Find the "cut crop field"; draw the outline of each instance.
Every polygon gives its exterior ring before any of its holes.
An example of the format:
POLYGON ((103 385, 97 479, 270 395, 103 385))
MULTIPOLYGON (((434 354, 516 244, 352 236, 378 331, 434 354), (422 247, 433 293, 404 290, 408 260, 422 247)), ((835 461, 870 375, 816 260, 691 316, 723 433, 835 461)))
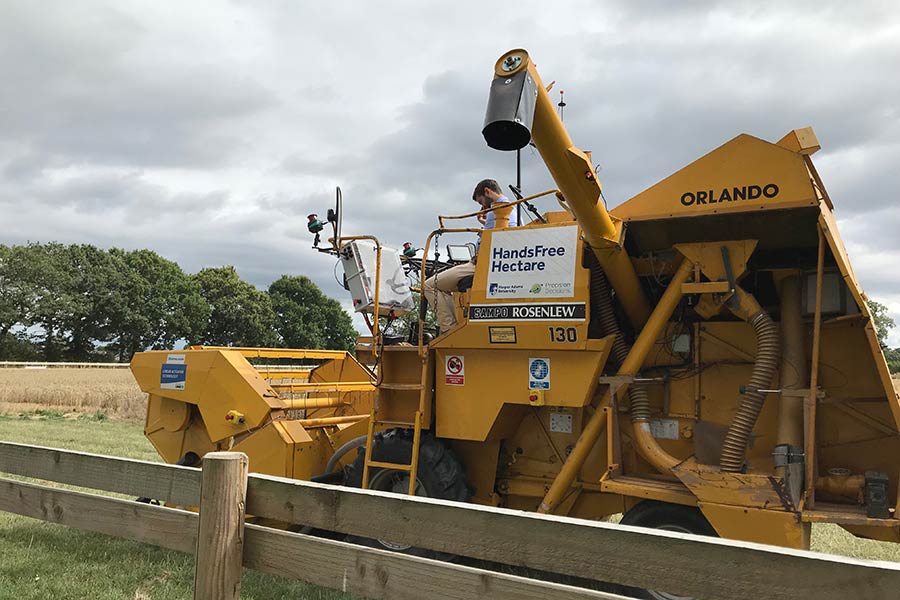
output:
POLYGON ((58 368, 36 369, 9 368, 0 370, 0 414, 13 415, 32 413, 36 411, 52 411, 71 416, 87 415, 101 415, 116 419, 143 419, 146 405, 146 398, 137 385, 129 369, 77 368, 58 368))

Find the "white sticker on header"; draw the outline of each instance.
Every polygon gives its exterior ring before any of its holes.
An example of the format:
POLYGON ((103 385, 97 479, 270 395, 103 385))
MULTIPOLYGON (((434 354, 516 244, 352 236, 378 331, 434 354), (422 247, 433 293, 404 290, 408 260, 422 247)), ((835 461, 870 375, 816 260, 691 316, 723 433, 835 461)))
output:
POLYGON ((529 358, 529 389, 537 389, 546 390, 550 389, 550 358, 529 358))
POLYGON ((517 229, 492 232, 487 281, 487 298, 568 298, 574 296, 574 283, 576 264, 577 226, 562 226, 533 229, 517 229))
POLYGON ((184 354, 168 354, 166 362, 161 366, 160 377, 160 389, 184 390, 186 383, 186 367, 184 354))
POLYGON ((465 384, 464 356, 460 355, 451 355, 446 357, 445 368, 445 383, 448 385, 456 385, 461 386, 465 384))

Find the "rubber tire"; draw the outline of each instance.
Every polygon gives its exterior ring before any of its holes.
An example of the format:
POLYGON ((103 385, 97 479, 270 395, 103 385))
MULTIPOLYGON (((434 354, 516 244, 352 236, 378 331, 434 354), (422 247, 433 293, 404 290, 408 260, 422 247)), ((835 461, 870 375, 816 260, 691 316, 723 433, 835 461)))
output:
MULTIPOLYGON (((716 531, 702 513, 699 508, 650 500, 644 500, 633 507, 623 517, 620 524, 647 528, 680 531, 686 531, 693 534, 714 537, 718 537, 716 531)), ((645 600, 659 600, 659 596, 648 590, 636 588, 631 588, 626 591, 629 596, 645 600)))
MULTIPOLYGON (((419 462, 417 470, 418 483, 423 487, 426 495, 430 498, 460 502, 469 502, 472 495, 472 488, 467 484, 464 465, 446 442, 438 439, 430 432, 422 432, 420 441, 419 462)), ((409 464, 411 459, 413 432, 407 429, 392 429, 375 434, 372 460, 400 464, 409 464)), ((350 536, 347 541, 375 548, 400 552, 417 556, 448 560, 448 555, 421 548, 413 547, 403 550, 396 550, 388 547, 375 539, 350 536)), ((365 446, 359 448, 354 462, 345 468, 345 486, 361 488, 364 465, 365 446)), ((383 469, 371 468, 369 476, 370 482, 383 469)))

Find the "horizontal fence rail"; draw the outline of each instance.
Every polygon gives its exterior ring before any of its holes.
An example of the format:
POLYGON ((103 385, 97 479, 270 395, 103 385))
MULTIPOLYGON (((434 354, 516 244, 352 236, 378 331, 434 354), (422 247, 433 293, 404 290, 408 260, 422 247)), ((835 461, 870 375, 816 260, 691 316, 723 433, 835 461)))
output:
MULTIPOLYGON (((653 588, 703 599, 859 599, 897 599, 900 588, 900 564, 862 560, 598 522, 325 485, 261 475, 250 475, 247 480, 246 509, 255 516, 370 538, 387 538, 391 541, 477 559, 642 588, 653 588)), ((244 530, 243 566, 373 598, 621 598, 615 595, 460 565, 399 554, 248 524, 244 530)), ((197 517, 195 513, 0 478, 0 510, 192 553, 196 545, 197 517)), ((146 497, 183 506, 196 506, 200 501, 200 469, 0 442, 0 472, 76 485, 104 491, 146 497)))

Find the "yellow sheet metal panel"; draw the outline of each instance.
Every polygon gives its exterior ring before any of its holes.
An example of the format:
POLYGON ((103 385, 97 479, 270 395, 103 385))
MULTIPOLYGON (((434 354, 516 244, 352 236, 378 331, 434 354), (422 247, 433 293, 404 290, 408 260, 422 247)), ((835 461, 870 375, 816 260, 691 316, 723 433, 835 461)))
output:
POLYGON ((779 146, 746 134, 741 134, 612 210, 613 215, 627 221, 720 214, 816 205, 817 199, 803 156, 779 146))
POLYGON ((150 395, 148 399, 147 418, 147 424, 153 423, 155 428, 160 428, 170 432, 176 432, 184 430, 188 425, 191 413, 190 405, 180 401, 154 395, 150 395))
MULTIPOLYGON (((514 434, 504 443, 505 450, 500 467, 504 476, 528 476, 551 480, 558 474, 568 452, 574 444, 582 429, 583 409, 577 408, 543 406, 534 408, 528 412, 514 434)), ((583 480, 596 483, 603 474, 606 464, 595 465, 593 470, 582 469, 583 480)))
MULTIPOLYGON (((820 214, 819 223, 841 274, 852 295, 856 301, 861 313, 871 321, 871 315, 861 288, 850 263, 849 258, 839 233, 834 215, 832 211, 825 202, 819 202, 820 214)), ((866 354, 877 372, 877 378, 881 385, 884 394, 893 414, 896 426, 900 427, 900 397, 894 390, 891 376, 876 336, 874 329, 870 321, 864 331, 868 346, 866 354)))
POLYGON ((577 497, 571 507, 565 514, 570 517, 594 520, 598 520, 603 519, 611 515, 625 512, 624 498, 620 495, 604 493, 592 491, 583 491, 577 497))
POLYGON ((696 506, 698 500, 686 487, 679 483, 632 476, 607 477, 601 481, 601 490, 608 493, 621 495, 626 500, 633 503, 646 499, 689 506, 696 506))
POLYGON ((543 391, 543 402, 549 406, 581 407, 589 403, 597 386, 597 377, 608 355, 608 348, 601 352, 570 352, 555 350, 509 350, 502 353, 483 348, 471 349, 436 349, 436 423, 438 437, 484 441, 504 405, 532 406, 532 389, 543 391))
POLYGON ((257 427, 266 419, 272 409, 284 408, 284 403, 278 398, 277 394, 239 352, 219 350, 186 350, 178 352, 152 351, 135 354, 130 365, 142 391, 198 406, 210 439, 216 442, 257 427), (243 424, 237 419, 225 419, 230 411, 235 411, 244 417, 243 424), (172 373, 183 378, 173 382, 165 378, 172 373))
POLYGON ((246 453, 250 461, 250 470, 255 473, 261 473, 292 478, 294 472, 295 454, 298 448, 308 448, 314 445, 312 438, 300 427, 288 421, 272 421, 232 446, 232 450, 246 453))
POLYGON ((709 502, 699 502, 700 509, 721 537, 798 549, 809 549, 810 535, 810 524, 800 522, 799 514, 794 513, 726 505, 709 502))
MULTIPOLYGON (((732 282, 737 281, 745 271, 749 260, 757 246, 757 240, 741 240, 713 242, 676 244, 674 248, 698 266, 711 281, 727 281, 728 274, 723 255, 723 248, 727 251, 732 282)), ((691 284, 683 284, 683 288, 691 284)))
POLYGON ((320 428, 312 430, 306 430, 298 422, 289 420, 276 421, 276 426, 281 429, 283 437, 292 442, 293 460, 291 471, 285 476, 306 480, 323 473, 328 459, 333 454, 333 448, 325 432, 320 428))
MULTIPOLYGON (((193 452, 202 457, 205 453, 217 450, 217 446, 210 440, 202 421, 198 414, 185 428, 173 431, 166 427, 166 420, 161 418, 159 407, 164 399, 158 396, 151 395, 148 402, 148 412, 144 429, 145 434, 164 461, 171 464, 175 463, 179 460, 188 452, 193 452)), ((189 410, 196 410, 185 404, 189 410)))
POLYGON ((774 510, 791 511, 797 510, 780 480, 770 476, 769 472, 759 473, 736 473, 721 471, 718 466, 700 464, 692 457, 675 466, 673 472, 679 479, 700 501, 724 503, 737 506, 762 508, 774 510))
MULTIPOLYGON (((210 436, 214 441, 224 439, 256 428, 268 418, 272 409, 286 408, 284 402, 279 399, 275 391, 266 383, 241 354, 236 352, 216 351, 216 355, 199 398, 198 405, 210 436), (244 415, 244 424, 234 419, 226 419, 226 415, 233 410, 244 415)), ((187 366, 189 377, 192 369, 192 355, 187 355, 187 366)))
POLYGON ((867 539, 889 542, 900 543, 900 522, 898 522, 890 527, 863 525, 849 525, 845 524, 840 526, 855 536, 867 539))
POLYGON ((185 350, 183 351, 150 351, 137 353, 133 356, 130 367, 133 374, 143 392, 168 397, 192 404, 198 404, 200 396, 212 365, 218 353, 217 351, 205 351, 185 350), (191 368, 186 369, 186 378, 183 386, 162 388, 161 375, 162 364, 185 364, 190 356, 191 368))
POLYGON ((821 148, 816 135, 811 126, 806 128, 794 129, 777 142, 778 145, 797 153, 805 155, 811 155, 821 148))
POLYGON ((472 487, 474 491, 472 501, 481 504, 498 506, 501 498, 494 493, 500 450, 500 441, 483 443, 460 440, 453 440, 451 444, 454 451, 465 466, 466 480, 472 487))

